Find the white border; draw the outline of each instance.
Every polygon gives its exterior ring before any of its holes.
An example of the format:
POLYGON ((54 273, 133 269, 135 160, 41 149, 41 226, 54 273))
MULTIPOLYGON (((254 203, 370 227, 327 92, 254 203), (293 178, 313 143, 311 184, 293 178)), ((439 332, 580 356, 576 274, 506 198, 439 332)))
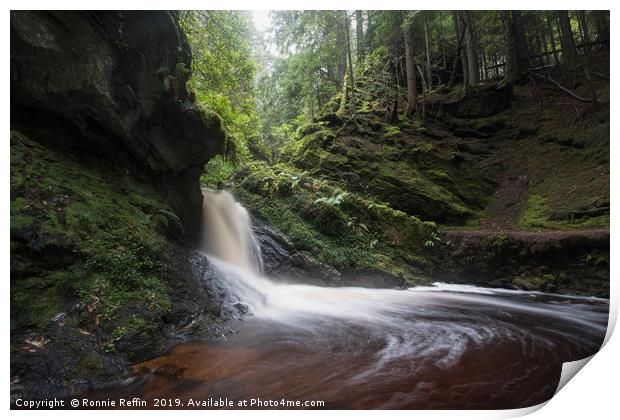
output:
MULTIPOLYGON (((511 418, 535 412, 530 418, 560 418, 564 419, 611 418, 618 414, 617 376, 619 372, 617 356, 620 352, 620 345, 617 337, 612 337, 605 346, 578 375, 577 379, 570 381, 549 403, 529 409, 500 411, 399 411, 380 412, 370 411, 324 411, 320 412, 280 411, 245 412, 217 411, 182 412, 181 416, 199 418, 233 418, 249 417, 263 419, 326 417, 374 418, 378 415, 407 419, 415 418, 454 419, 511 418)), ((56 1, 52 2, 23 0, 4 2, 8 6, 2 18, 3 28, 2 81, 3 97, 2 122, 3 132, 8 136, 10 109, 9 101, 10 77, 9 55, 10 45, 8 8, 19 9, 235 9, 239 10, 268 9, 409 9, 417 7, 451 10, 456 9, 530 9, 534 10, 553 9, 612 9, 612 20, 616 16, 612 1, 539 1, 527 0, 502 2, 492 1, 463 1, 447 0, 440 2, 374 0, 346 1, 324 0, 304 1, 264 0, 259 3, 245 0, 209 1, 181 0, 173 2, 139 0, 133 2, 113 0, 93 2, 75 1, 56 1)), ((4 181, 2 231, 5 235, 2 244, 3 277, 2 290, 5 301, 4 319, 0 325, 4 348, 8 350, 10 337, 9 326, 9 280, 10 276, 9 239, 10 222, 9 213, 9 148, 7 140, 5 150, 0 156, 4 181)), ((17 418, 37 418, 81 419, 85 417, 97 419, 148 417, 152 419, 166 419, 179 414, 166 411, 128 412, 116 412, 48 411, 44 413, 31 411, 11 411, 10 416, 17 418)), ((611 266, 612 292, 610 315, 611 325, 615 325, 618 309, 618 263, 611 266)), ((9 410, 9 358, 6 354, 2 368, 4 375, 4 409, 9 410)), ((612 123, 611 138, 611 164, 618 164, 617 127, 612 123)), ((619 188, 615 169, 611 174, 611 195, 614 202, 619 188)), ((618 261, 617 246, 612 238, 611 261, 618 261)), ((617 56, 612 52, 611 59, 612 71, 616 68, 617 56)), ((612 51, 616 44, 616 31, 612 30, 612 51)), ((611 93, 614 99, 618 97, 614 82, 611 93)), ((613 221, 619 210, 614 206, 611 211, 613 221)), ((616 115, 612 104, 612 121, 616 115)))

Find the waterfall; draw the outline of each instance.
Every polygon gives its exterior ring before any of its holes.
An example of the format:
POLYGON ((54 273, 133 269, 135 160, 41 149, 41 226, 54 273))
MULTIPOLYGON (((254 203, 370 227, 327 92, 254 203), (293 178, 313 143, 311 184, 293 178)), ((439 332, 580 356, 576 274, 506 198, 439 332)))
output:
POLYGON ((202 246, 205 251, 223 261, 250 273, 259 274, 262 270, 262 259, 260 253, 260 248, 251 228, 251 220, 248 212, 240 203, 236 202, 232 194, 224 190, 220 191, 204 190, 203 215, 204 225, 202 239, 202 246))
POLYGON ((247 306, 250 313, 263 319, 300 325, 300 319, 316 321, 326 317, 364 320, 369 322, 374 321, 391 322, 395 321, 388 312, 405 310, 410 303, 410 295, 398 290, 384 290, 349 287, 331 288, 308 285, 275 283, 261 274, 261 264, 260 248, 252 230, 250 217, 247 210, 227 191, 204 190, 203 249, 210 261, 214 266, 224 287, 234 302, 247 306))
MULTIPOLYGON (((435 324, 428 324, 424 329, 413 317, 406 321, 402 317, 411 317, 420 307, 427 311, 430 304, 440 311, 446 311, 445 316, 451 316, 449 306, 456 302, 480 305, 488 305, 505 310, 518 310, 546 315, 595 328, 597 323, 591 323, 591 314, 586 314, 583 319, 571 312, 566 312, 540 304, 523 304, 510 298, 516 295, 536 295, 536 292, 530 292, 437 284, 433 287, 418 287, 405 290, 385 289, 370 289, 358 287, 322 287, 309 285, 276 283, 262 275, 260 248, 253 233, 250 216, 245 208, 227 191, 204 190, 204 215, 203 250, 216 270, 222 285, 227 291, 232 303, 247 306, 248 312, 258 318, 287 324, 306 329, 318 328, 322 321, 329 319, 379 326, 385 330, 410 331, 414 323, 418 331, 428 328, 428 334, 436 334, 442 328, 435 324)), ((453 325, 445 331, 446 335, 454 334, 455 330, 472 339, 472 332, 479 327, 463 330, 461 326, 453 325)), ((593 301, 588 298, 570 297, 576 301, 593 301)), ((494 334, 485 330, 476 334, 489 335, 494 334)), ((553 295, 539 293, 548 297, 553 295)))

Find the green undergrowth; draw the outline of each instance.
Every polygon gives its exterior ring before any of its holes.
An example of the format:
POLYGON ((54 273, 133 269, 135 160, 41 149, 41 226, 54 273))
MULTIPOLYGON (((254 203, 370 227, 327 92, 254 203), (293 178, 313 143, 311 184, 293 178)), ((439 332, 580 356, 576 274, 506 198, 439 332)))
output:
MULTIPOLYGON (((573 229, 609 226, 610 193, 609 186, 610 167, 609 163, 610 131, 609 110, 604 108, 596 110, 587 105, 567 103, 565 98, 547 97, 539 106, 537 118, 529 118, 530 129, 528 135, 505 152, 506 163, 515 172, 526 173, 529 178, 527 199, 517 225, 524 229, 573 229)), ((534 107, 528 108, 525 92, 515 103, 516 110, 512 115, 513 125, 519 124, 534 107)))
MULTIPOLYGON (((557 92, 522 84, 515 87, 509 108, 487 117, 456 118, 449 115, 428 115, 424 122, 400 116, 390 123, 385 122, 385 112, 364 102, 341 113, 336 112, 336 104, 311 121, 306 121, 288 131, 287 142, 275 153, 276 163, 253 161, 233 176, 232 183, 238 195, 255 214, 290 237, 298 248, 309 252, 319 260, 337 267, 377 268, 400 275, 412 266, 432 273, 446 248, 437 237, 436 226, 444 230, 539 230, 605 227, 609 225, 609 114, 607 108, 579 104, 557 92)), ((452 92, 442 100, 457 100, 460 92, 452 92)), ((527 287, 544 287, 537 283, 527 287)))
POLYGON ((220 187, 224 183, 235 173, 235 164, 223 156, 217 155, 210 160, 205 167, 205 169, 200 179, 201 185, 216 189, 220 187))
POLYGON ((427 136, 428 129, 402 120, 398 125, 385 125, 376 117, 362 116, 338 129, 331 128, 324 123, 311 123, 299 128, 296 135, 282 153, 282 161, 328 179, 348 190, 378 201, 386 202, 393 208, 425 220, 433 220, 439 223, 464 224, 483 209, 494 186, 493 181, 483 175, 469 162, 461 160, 456 147, 439 142, 427 136))
POLYGON ((327 178, 314 176, 294 166, 282 163, 271 166, 259 161, 251 163, 238 173, 234 180, 236 193, 252 212, 266 222, 288 235, 299 250, 307 251, 321 261, 338 268, 361 268, 380 269, 405 280, 414 281, 410 266, 423 267, 429 265, 430 249, 441 244, 434 223, 426 222, 395 209, 386 204, 350 191, 327 178))
POLYGON ((14 327, 43 331, 57 313, 65 312, 69 314, 65 322, 87 332, 98 326, 112 334, 112 341, 102 344, 110 351, 122 332, 142 325, 131 315, 141 311, 149 312, 153 320, 166 313, 171 305, 164 279, 167 268, 167 245, 163 235, 171 225, 178 224, 178 219, 169 207, 160 202, 154 192, 139 184, 123 171, 78 161, 49 149, 17 132, 11 132, 11 316, 14 327))

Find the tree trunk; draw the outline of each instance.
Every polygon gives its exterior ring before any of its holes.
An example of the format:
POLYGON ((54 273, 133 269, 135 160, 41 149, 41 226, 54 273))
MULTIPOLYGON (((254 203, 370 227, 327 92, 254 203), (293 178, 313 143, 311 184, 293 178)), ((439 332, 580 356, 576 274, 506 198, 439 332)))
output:
MULTIPOLYGON (((428 91, 428 87, 427 87, 422 69, 416 64, 414 63, 419 73, 421 82, 422 84, 423 91, 428 91)), ((426 121, 425 120, 425 113, 426 97, 422 95, 422 112, 421 114, 422 122, 426 121)), ((419 114, 421 113, 417 112, 418 116, 421 115, 419 114)))
POLYGON ((337 74, 337 83, 338 89, 341 89, 344 81, 345 76, 347 72, 347 60, 346 41, 346 37, 344 32, 340 26, 337 30, 337 38, 338 46, 344 46, 338 53, 338 58, 336 66, 337 74))
POLYGON ((572 30, 570 24, 570 19, 567 11, 556 11, 558 17, 561 35, 560 39, 562 50, 562 59, 564 63, 574 66, 576 63, 577 54, 572 30))
POLYGON ((356 10, 355 14, 356 26, 356 43, 357 61, 359 62, 363 61, 365 53, 364 37, 363 28, 363 19, 362 10, 356 10))
MULTIPOLYGON (((443 31, 443 11, 439 11, 440 31, 440 38, 442 57, 442 66, 443 70, 446 70, 447 63, 446 63, 445 42, 443 31)), ((457 36, 458 38, 458 33, 457 36)))
POLYGON ((424 16, 424 31, 425 39, 426 61, 426 67, 427 87, 428 91, 432 90, 432 73, 430 57, 429 41, 426 14, 424 16))
POLYGON ((520 11, 500 11, 500 16, 504 27, 506 43, 506 52, 505 75, 507 82, 511 83, 517 80, 529 67, 528 51, 520 11))
POLYGON ((540 33, 537 29, 535 35, 535 40, 538 53, 539 57, 539 63, 541 67, 545 66, 545 60, 547 57, 545 53, 545 50, 544 45, 541 38, 540 33))
POLYGON ((400 62, 399 46, 399 42, 402 36, 401 23, 402 25, 402 11, 396 12, 396 17, 393 21, 392 36, 392 51, 394 58, 394 71, 396 83, 397 93, 397 102, 400 98, 401 82, 401 74, 402 66, 400 62))
POLYGON ((347 14, 346 10, 343 10, 344 24, 344 28, 346 36, 345 35, 346 43, 346 51, 348 60, 349 78, 350 87, 352 88, 354 85, 353 69, 351 49, 350 34, 350 25, 349 18, 347 14))
POLYGON ((414 60, 412 33, 413 22, 407 22, 405 28, 404 35, 406 70, 407 92, 407 104, 406 115, 410 117, 417 112, 418 104, 416 80, 416 70, 414 60))
POLYGON ((601 42, 605 42, 609 41, 609 12, 604 10, 594 10, 593 12, 595 20, 597 31, 597 41, 601 42))
POLYGON ((583 10, 578 10, 577 13, 578 20, 581 34, 581 39, 583 44, 589 44, 591 43, 591 39, 589 33, 589 31, 587 25, 587 21, 585 13, 583 10))
POLYGON ((366 22, 366 32, 364 35, 364 43, 365 47, 367 47, 372 39, 373 35, 374 25, 374 17, 372 13, 370 13, 372 12, 367 10, 365 14, 366 22))
POLYGON ((525 71, 529 68, 529 58, 530 54, 527 41, 525 34, 522 15, 520 11, 512 11, 512 19, 516 41, 517 61, 519 71, 519 75, 520 74, 525 71))
MULTIPOLYGON (((455 57, 456 55, 453 65, 450 80, 449 78, 448 88, 451 89, 454 85, 455 76, 458 62, 465 57, 463 52, 462 45, 464 37, 464 28, 460 29, 461 25, 457 25, 458 20, 455 20, 455 30, 457 30, 457 47, 455 57)), ((462 66, 462 70, 464 73, 464 79, 465 81, 466 70, 466 66, 462 66)), ((462 85, 465 86, 465 83, 462 85)))
POLYGON ((554 59, 555 64, 559 63, 559 59, 553 25, 552 23, 553 15, 549 12, 545 12, 545 18, 547 25, 547 29, 550 40, 551 48, 553 53, 554 59))
POLYGON ((453 20, 454 22, 456 35, 458 40, 457 49, 457 54, 460 58, 462 70, 463 84, 465 87, 467 84, 468 76, 468 72, 467 55, 465 50, 462 46, 465 35, 465 26, 461 17, 461 11, 453 11, 453 20))
POLYGON ((479 73, 476 42, 476 32, 474 27, 473 27, 471 15, 470 11, 462 11, 462 16, 466 26, 465 31, 465 48, 467 56, 468 72, 468 85, 476 85, 479 81, 479 73))
POLYGON ((349 86, 348 75, 345 73, 341 91, 341 99, 339 108, 336 114, 340 116, 344 115, 346 112, 347 105, 349 97, 349 86))
POLYGON ((540 31, 540 35, 543 46, 543 51, 545 58, 546 63, 547 65, 551 65, 551 59, 549 51, 549 43, 547 37, 547 33, 542 24, 544 24, 544 20, 540 26, 539 25, 540 31))

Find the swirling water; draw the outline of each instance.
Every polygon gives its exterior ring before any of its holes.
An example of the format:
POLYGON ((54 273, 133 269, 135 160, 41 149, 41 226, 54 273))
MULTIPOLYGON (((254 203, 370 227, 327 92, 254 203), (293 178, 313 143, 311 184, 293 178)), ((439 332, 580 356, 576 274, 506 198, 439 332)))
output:
POLYGON ((249 313, 239 332, 216 344, 191 343, 178 346, 168 354, 140 365, 147 371, 123 391, 147 398, 196 398, 323 400, 328 408, 513 408, 530 406, 550 399, 557 387, 563 362, 584 358, 597 351, 605 336, 609 301, 602 299, 444 284, 400 290, 344 287, 331 288, 294 284, 278 284, 260 275, 259 251, 253 238, 248 214, 227 192, 207 192, 205 249, 231 299, 247 306, 249 313))

